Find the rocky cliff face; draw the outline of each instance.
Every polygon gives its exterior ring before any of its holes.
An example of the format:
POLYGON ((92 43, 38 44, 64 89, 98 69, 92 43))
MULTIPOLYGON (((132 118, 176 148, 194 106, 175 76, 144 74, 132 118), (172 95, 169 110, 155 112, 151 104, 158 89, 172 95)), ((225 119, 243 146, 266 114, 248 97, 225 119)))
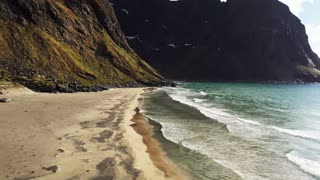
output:
POLYGON ((43 91, 79 91, 100 90, 110 86, 162 85, 166 83, 160 75, 146 63, 137 56, 129 46, 125 37, 122 32, 115 15, 112 7, 108 0, 0 0, 0 79, 6 79, 19 82, 33 89, 43 91))
POLYGON ((146 60, 164 75, 172 79, 189 80, 201 80, 234 81, 238 80, 247 81, 320 81, 320 60, 310 47, 304 26, 298 18, 291 13, 288 7, 277 0, 229 0, 225 3, 215 0, 180 0, 176 1, 162 0, 137 0, 133 1, 123 0, 113 0, 112 2, 122 28, 129 41, 130 45, 146 60))

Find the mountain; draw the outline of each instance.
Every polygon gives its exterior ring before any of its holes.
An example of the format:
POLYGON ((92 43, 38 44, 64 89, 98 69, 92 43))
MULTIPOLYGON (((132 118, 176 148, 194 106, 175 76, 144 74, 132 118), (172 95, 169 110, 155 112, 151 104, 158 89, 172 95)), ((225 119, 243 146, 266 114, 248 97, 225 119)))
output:
POLYGON ((32 89, 39 91, 64 91, 68 92, 79 91, 89 91, 102 90, 112 86, 128 86, 132 87, 136 86, 147 85, 154 86, 163 85, 167 83, 155 70, 146 63, 130 48, 124 35, 122 32, 109 0, 0 0, 0 79, 4 79, 18 82, 32 89))
POLYGON ((277 0, 229 0, 225 3, 218 0, 137 0, 133 1, 123 0, 113 0, 112 3, 121 26, 132 48, 144 59, 166 77, 173 79, 184 80, 223 81, 300 81, 309 82, 320 81, 320 59, 311 49, 304 26, 298 18, 292 14, 287 6, 277 0))

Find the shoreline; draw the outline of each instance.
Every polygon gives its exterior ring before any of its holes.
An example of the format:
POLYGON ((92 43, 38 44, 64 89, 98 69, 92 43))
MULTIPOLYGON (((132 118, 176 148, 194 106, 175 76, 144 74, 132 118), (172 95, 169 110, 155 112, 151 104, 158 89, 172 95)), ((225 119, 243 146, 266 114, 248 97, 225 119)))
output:
POLYGON ((139 169, 148 169, 147 171, 143 171, 142 173, 145 179, 161 180, 164 179, 185 180, 188 179, 168 158, 165 153, 162 149, 160 143, 152 136, 154 135, 153 126, 150 124, 145 116, 139 112, 139 103, 142 98, 140 92, 136 97, 131 106, 131 111, 127 113, 127 117, 124 123, 124 127, 126 128, 126 132, 125 136, 127 136, 128 143, 132 148, 133 153, 135 156, 135 166, 139 169))
MULTIPOLYGON (((206 177, 196 179, 205 179, 209 176, 214 179, 220 177, 223 179, 259 178, 264 176, 271 178, 280 178, 284 177, 293 178, 298 177, 306 179, 314 179, 317 172, 312 170, 318 166, 316 157, 317 153, 316 149, 308 149, 298 143, 302 141, 312 148, 316 147, 315 144, 308 142, 310 136, 303 137, 281 132, 272 128, 272 131, 268 131, 272 124, 275 128, 280 122, 274 122, 270 125, 267 125, 268 120, 254 119, 257 117, 265 117, 263 114, 247 116, 247 118, 254 117, 253 120, 261 122, 258 127, 255 123, 249 123, 244 119, 239 119, 235 116, 227 119, 219 115, 219 107, 226 104, 231 100, 234 100, 236 105, 241 106, 246 99, 247 105, 251 105, 255 103, 261 104, 268 98, 274 98, 273 102, 279 103, 278 99, 281 99, 287 92, 281 90, 276 86, 259 87, 244 85, 231 89, 229 84, 217 85, 204 84, 202 87, 198 84, 190 84, 178 89, 167 89, 155 92, 145 97, 145 105, 143 109, 149 120, 156 129, 156 138, 163 146, 163 150, 167 153, 168 157, 192 176, 200 177, 205 175, 206 177), (236 89, 248 88, 248 92, 252 92, 257 101, 252 101, 251 97, 236 89), (275 95, 265 94, 266 90, 270 88, 276 92, 280 91, 282 97, 275 95), (254 172, 257 160, 265 162, 262 169, 254 172), (179 143, 191 151, 185 153, 183 146, 181 150, 176 148, 179 143), (271 141, 275 137, 280 141, 271 141), (288 153, 292 152, 290 160, 288 153), (243 168, 242 164, 249 168, 243 168), (291 143, 297 145, 292 147, 291 143), (285 144, 279 142, 289 142, 285 144), (309 158, 314 156, 314 160, 309 158), (230 100, 230 94, 233 98, 230 100), (230 93, 233 89, 234 93, 230 93), (261 139, 258 137, 265 137, 261 139)), ((302 128, 295 126, 298 131, 290 131, 289 126, 279 126, 284 128, 287 127, 289 132, 298 132, 302 133, 309 132, 314 133, 306 135, 315 135, 316 132, 310 128, 311 131, 306 131, 302 128)), ((230 112, 242 112, 243 109, 237 109, 232 106, 226 106, 230 112)), ((311 105, 313 100, 312 96, 305 94, 299 97, 306 97, 311 105)), ((297 92, 297 88, 289 88, 287 94, 297 92)), ((295 104, 295 100, 279 104, 282 105, 290 103, 295 104)), ((306 90, 316 97, 316 94, 312 94, 308 86, 306 90)), ((270 112, 275 116, 269 109, 262 112, 270 112)), ((304 121, 304 117, 297 116, 304 121)), ((310 105, 305 108, 310 110, 310 105)), ((315 112, 306 110, 306 112, 315 112)), ((270 104, 265 105, 267 108, 270 104)))
MULTIPOLYGON (((37 93, 25 88, 6 89, 1 97, 10 98, 14 101, 0 105, 0 125, 3 129, 0 133, 0 147, 2 151, 0 155, 0 162, 7 162, 0 164, 0 179, 64 179, 68 178, 101 179, 113 178, 120 179, 167 179, 166 174, 172 179, 178 179, 172 164, 166 164, 166 169, 159 168, 154 160, 155 155, 149 154, 148 147, 143 141, 144 137, 137 133, 132 126, 132 120, 137 118, 135 110, 139 104, 139 99, 145 90, 141 88, 119 89, 113 89, 106 91, 90 93, 60 94, 37 93)), ((158 149, 161 159, 165 159, 164 152, 158 149)), ((139 117, 140 120, 148 122, 139 117)))
POLYGON ((135 123, 131 125, 136 132, 142 137, 143 142, 146 146, 146 151, 149 155, 150 158, 155 166, 164 173, 164 177, 166 178, 178 180, 184 180, 189 179, 185 174, 181 172, 177 166, 166 156, 166 154, 162 148, 160 142, 154 137, 155 133, 154 128, 143 114, 141 113, 139 108, 136 108, 136 113, 131 121, 135 123))

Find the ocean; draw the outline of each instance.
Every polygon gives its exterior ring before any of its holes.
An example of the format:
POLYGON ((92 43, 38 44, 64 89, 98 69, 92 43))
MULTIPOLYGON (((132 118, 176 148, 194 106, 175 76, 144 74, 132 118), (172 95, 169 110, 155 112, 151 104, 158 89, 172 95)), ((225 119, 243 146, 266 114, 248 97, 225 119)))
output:
POLYGON ((177 88, 165 87, 146 93, 141 108, 155 129, 155 137, 161 144, 168 157, 184 171, 195 179, 301 179, 320 179, 320 84, 270 84, 248 83, 185 83, 181 82, 177 88))

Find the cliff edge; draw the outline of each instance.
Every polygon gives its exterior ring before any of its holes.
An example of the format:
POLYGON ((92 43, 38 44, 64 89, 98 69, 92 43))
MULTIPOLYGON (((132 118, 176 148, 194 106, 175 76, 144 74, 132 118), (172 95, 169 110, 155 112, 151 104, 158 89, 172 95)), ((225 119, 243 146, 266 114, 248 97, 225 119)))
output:
POLYGON ((298 18, 292 14, 287 6, 277 0, 229 0, 225 3, 218 0, 180 0, 176 1, 162 0, 137 0, 133 1, 121 0, 113 0, 114 8, 122 28, 129 40, 129 44, 136 50, 139 55, 165 76, 169 78, 183 80, 224 81, 263 81, 320 82, 320 59, 311 49, 304 26, 298 18))

